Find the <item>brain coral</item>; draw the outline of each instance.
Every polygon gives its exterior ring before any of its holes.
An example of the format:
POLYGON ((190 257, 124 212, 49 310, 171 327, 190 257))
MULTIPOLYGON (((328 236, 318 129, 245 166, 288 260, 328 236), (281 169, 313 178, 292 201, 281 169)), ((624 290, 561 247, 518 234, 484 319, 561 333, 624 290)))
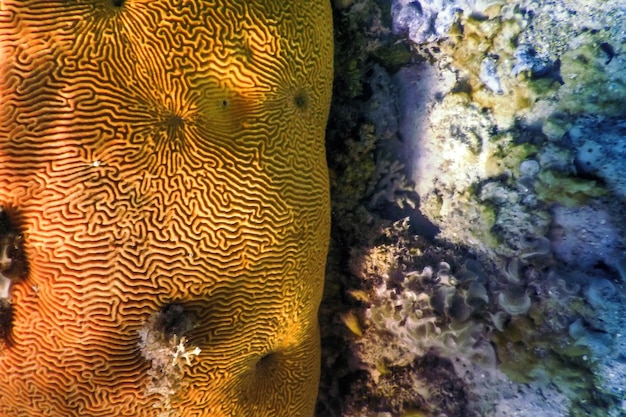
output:
POLYGON ((0 202, 22 242, 28 275, 10 286, 12 320, 0 352, 0 417, 27 416, 212 416, 281 417, 312 416, 318 383, 319 341, 316 315, 321 296, 329 229, 329 201, 324 136, 332 84, 332 22, 330 6, 325 0, 1 0, 0 5, 0 202), (151 348, 146 322, 163 331, 180 374, 175 384, 155 385, 153 369, 160 347, 151 348))

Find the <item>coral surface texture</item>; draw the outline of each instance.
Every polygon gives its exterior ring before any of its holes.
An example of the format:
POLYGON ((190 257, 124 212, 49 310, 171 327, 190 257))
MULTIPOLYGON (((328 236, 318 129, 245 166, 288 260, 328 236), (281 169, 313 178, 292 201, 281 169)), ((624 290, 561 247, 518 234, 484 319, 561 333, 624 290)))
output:
POLYGON ((333 73, 333 30, 330 4, 324 0, 125 0, 63 0, 49 1, 0 0, 0 206, 0 416, 98 417, 103 416, 312 417, 318 388, 320 351, 317 311, 321 300, 329 234, 330 200, 324 141, 333 73))

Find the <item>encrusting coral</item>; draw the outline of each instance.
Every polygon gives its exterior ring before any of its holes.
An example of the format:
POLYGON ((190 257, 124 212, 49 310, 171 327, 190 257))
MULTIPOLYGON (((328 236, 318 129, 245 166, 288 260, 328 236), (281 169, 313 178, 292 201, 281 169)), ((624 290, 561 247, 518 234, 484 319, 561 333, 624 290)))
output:
POLYGON ((0 356, 0 417, 47 415, 53 417, 111 416, 312 417, 319 378, 319 337, 317 310, 321 300, 329 232, 329 187, 324 144, 333 72, 332 15, 327 0, 183 1, 134 0, 48 1, 3 0, 0 9, 0 204, 8 210, 11 224, 22 236, 28 274, 23 282, 13 282, 0 311, 7 324, 0 356), (158 362, 160 348, 173 354, 169 371, 158 362), (176 377, 176 383, 157 385, 153 379, 159 370, 167 378, 176 377), (164 315, 167 319, 161 327, 150 324, 164 315))

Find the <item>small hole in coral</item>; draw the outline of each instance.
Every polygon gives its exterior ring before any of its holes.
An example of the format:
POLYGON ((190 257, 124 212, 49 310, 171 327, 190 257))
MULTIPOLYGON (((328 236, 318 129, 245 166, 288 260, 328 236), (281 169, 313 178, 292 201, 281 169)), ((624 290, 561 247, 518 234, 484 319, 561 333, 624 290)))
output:
MULTIPOLYGON (((24 235, 20 233, 13 219, 15 215, 0 207, 0 275, 5 279, 15 282, 20 281, 26 278, 28 274, 28 264, 25 251, 23 247, 24 243, 24 235)), ((2 291, 0 291, 0 297, 2 297, 2 291)))
POLYGON ((113 6, 118 7, 122 7, 125 1, 126 0, 112 0, 112 2, 113 6))
POLYGON ((267 370, 269 368, 275 363, 276 359, 276 354, 272 352, 261 357, 258 361, 256 365, 257 369, 267 370))
POLYGON ((156 330, 162 332, 166 337, 181 336, 187 333, 192 328, 192 319, 190 314, 179 304, 174 303, 163 306, 157 315, 154 327, 156 330))
POLYGON ((305 92, 304 91, 300 91, 295 95, 294 99, 294 103, 298 108, 305 109, 308 105, 308 98, 305 92))

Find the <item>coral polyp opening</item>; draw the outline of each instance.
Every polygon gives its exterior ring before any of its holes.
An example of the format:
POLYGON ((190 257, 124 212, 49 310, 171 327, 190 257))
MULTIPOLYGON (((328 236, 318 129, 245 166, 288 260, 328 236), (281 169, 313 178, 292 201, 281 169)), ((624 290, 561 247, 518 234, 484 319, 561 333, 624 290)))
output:
POLYGON ((193 326, 193 319, 192 314, 188 312, 179 304, 168 304, 163 307, 155 317, 154 331, 155 330, 161 333, 167 338, 175 336, 182 336, 188 332, 193 326))
POLYGON ((278 356, 274 353, 268 353, 260 358, 257 363, 256 366, 258 370, 267 370, 272 367, 272 366, 275 362, 278 356))
POLYGON ((294 103, 298 108, 303 109, 307 108, 308 104, 308 97, 304 91, 300 91, 295 95, 294 99, 294 103))

